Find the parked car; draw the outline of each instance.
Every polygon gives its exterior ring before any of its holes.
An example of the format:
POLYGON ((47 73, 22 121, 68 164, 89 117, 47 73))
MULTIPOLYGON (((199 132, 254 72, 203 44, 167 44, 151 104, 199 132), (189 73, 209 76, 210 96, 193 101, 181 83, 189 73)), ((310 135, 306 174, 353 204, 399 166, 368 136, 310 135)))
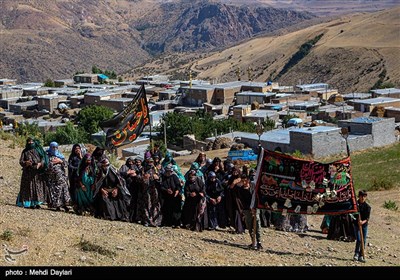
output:
POLYGON ((232 160, 244 160, 253 161, 257 160, 257 154, 251 149, 246 149, 242 150, 230 150, 228 153, 228 158, 232 160))
POLYGON ((301 126, 303 122, 302 119, 298 118, 291 118, 287 123, 287 125, 288 127, 293 126, 301 126))

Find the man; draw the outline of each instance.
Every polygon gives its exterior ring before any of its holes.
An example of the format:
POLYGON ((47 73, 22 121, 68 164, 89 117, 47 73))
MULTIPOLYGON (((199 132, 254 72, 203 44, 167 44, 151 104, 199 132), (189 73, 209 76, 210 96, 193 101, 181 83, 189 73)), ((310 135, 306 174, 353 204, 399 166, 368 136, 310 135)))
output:
POLYGON ((358 196, 357 207, 358 205, 358 214, 355 215, 355 227, 356 245, 353 259, 356 261, 365 262, 365 257, 364 255, 368 230, 368 223, 370 216, 371 209, 370 205, 366 202, 367 196, 367 192, 364 190, 360 190, 358 196), (361 251, 361 241, 363 238, 363 246, 364 250, 361 251), (360 234, 360 227, 362 230, 362 237, 360 234))

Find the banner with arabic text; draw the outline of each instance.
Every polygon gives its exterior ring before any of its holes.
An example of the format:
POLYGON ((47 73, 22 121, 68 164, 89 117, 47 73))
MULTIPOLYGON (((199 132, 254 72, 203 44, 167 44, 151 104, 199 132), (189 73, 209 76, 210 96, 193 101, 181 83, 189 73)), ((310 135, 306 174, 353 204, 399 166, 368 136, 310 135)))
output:
POLYGON ((256 191, 258 202, 258 208, 268 208, 274 211, 282 212, 282 214, 290 213, 307 214, 324 214, 333 215, 357 212, 355 193, 352 178, 350 157, 337 161, 329 163, 323 163, 301 159, 280 153, 265 150, 261 154, 260 166, 256 183, 256 191))
POLYGON ((119 147, 130 143, 137 139, 144 129, 145 125, 149 123, 149 111, 145 92, 144 85, 142 85, 132 101, 124 110, 115 116, 111 119, 104 122, 101 125, 103 129, 106 133, 106 147, 110 149, 115 147, 119 147))

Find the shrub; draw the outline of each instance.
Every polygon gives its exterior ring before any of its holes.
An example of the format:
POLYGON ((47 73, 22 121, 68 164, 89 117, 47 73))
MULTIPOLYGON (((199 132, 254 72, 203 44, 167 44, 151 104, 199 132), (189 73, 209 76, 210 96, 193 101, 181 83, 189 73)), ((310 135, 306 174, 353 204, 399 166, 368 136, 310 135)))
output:
POLYGON ((5 241, 11 241, 13 237, 13 232, 9 230, 5 230, 0 236, 0 240, 1 239, 5 241))
POLYGON ((380 190, 389 190, 394 188, 395 186, 393 182, 386 180, 388 179, 382 178, 374 178, 370 189, 371 190, 379 191, 380 190))
POLYGON ((398 206, 397 206, 395 201, 388 200, 390 201, 385 201, 383 205, 384 208, 390 210, 396 211, 398 210, 398 206))
POLYGON ((116 253, 99 245, 93 243, 87 240, 84 240, 82 235, 79 245, 82 251, 89 251, 96 252, 102 255, 107 256, 111 258, 116 256, 116 253))

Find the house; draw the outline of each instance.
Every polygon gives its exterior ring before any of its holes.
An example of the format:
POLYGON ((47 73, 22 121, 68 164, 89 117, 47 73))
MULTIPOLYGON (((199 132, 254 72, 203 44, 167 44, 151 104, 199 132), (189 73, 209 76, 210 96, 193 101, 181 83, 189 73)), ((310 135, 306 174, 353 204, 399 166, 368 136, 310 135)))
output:
POLYGON ((50 92, 50 88, 46 87, 40 87, 38 88, 34 87, 32 88, 27 88, 23 89, 23 96, 35 96, 48 95, 50 92))
POLYGON ((63 79, 59 80, 54 80, 54 83, 55 87, 64 87, 70 85, 71 85, 75 82, 74 81, 73 79, 63 79))
POLYGON ((271 92, 273 87, 272 84, 258 82, 254 82, 251 81, 247 82, 241 82, 241 91, 245 91, 260 92, 264 93, 267 92, 271 92))
POLYGON ((31 100, 33 101, 29 101, 12 104, 9 105, 9 109, 10 111, 15 113, 16 114, 23 114, 24 111, 29 110, 33 110, 38 108, 38 101, 36 100, 31 100))
POLYGON ((307 93, 309 94, 313 92, 323 91, 327 91, 329 88, 329 84, 323 83, 315 83, 311 84, 302 84, 296 85, 295 90, 299 90, 303 93, 307 93))
POLYGON ((46 110, 51 113, 56 110, 57 110, 58 106, 59 103, 65 101, 67 97, 58 95, 52 94, 54 95, 49 95, 41 96, 37 98, 38 105, 38 109, 39 111, 44 110, 46 110))
POLYGON ((93 74, 85 73, 83 74, 78 74, 73 77, 74 82, 77 83, 84 83, 95 84, 99 83, 99 78, 98 74, 93 74))
POLYGON ((372 112, 376 106, 390 107, 395 107, 399 108, 400 106, 400 98, 378 97, 380 98, 372 98, 368 99, 356 100, 353 101, 354 105, 354 109, 361 112, 372 112))
POLYGON ((251 104, 254 102, 258 102, 259 104, 270 103, 272 99, 276 97, 276 93, 272 92, 265 92, 267 93, 262 92, 244 91, 236 94, 236 102, 234 102, 238 105, 243 104, 251 104))
POLYGON ((8 85, 13 86, 11 85, 16 85, 16 80, 14 79, 0 79, 0 86, 4 85, 8 85))
POLYGON ((209 102, 216 105, 221 104, 233 104, 234 99, 236 94, 241 91, 242 91, 243 83, 244 82, 236 81, 235 82, 231 82, 218 84, 215 84, 215 90, 214 94, 212 98, 209 102))
POLYGON ((383 89, 377 89, 371 90, 372 96, 372 98, 386 97, 389 98, 400 98, 400 89, 396 88, 387 88, 383 89))
POLYGON ((199 107, 203 106, 203 103, 212 103, 211 101, 213 97, 214 93, 215 87, 211 85, 201 85, 203 86, 181 87, 182 96, 181 101, 181 102, 183 106, 194 107, 199 107))

